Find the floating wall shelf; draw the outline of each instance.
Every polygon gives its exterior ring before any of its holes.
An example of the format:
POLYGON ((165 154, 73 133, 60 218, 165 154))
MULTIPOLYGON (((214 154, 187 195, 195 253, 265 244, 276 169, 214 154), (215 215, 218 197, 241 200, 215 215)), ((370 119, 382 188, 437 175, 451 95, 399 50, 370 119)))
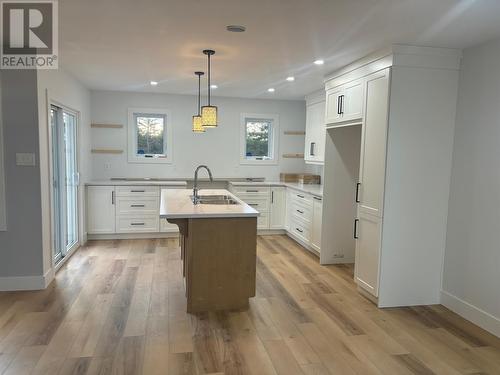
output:
POLYGON ((123 128, 123 125, 119 124, 96 124, 92 123, 91 126, 93 128, 105 128, 116 129, 123 128))
POLYGON ((122 154, 123 152, 123 150, 119 149, 93 149, 92 148, 91 153, 98 154, 122 154))
POLYGON ((286 153, 288 154, 283 154, 282 157, 285 158, 299 158, 303 159, 304 158, 304 154, 299 153, 293 154, 295 153, 286 153))
POLYGON ((284 131, 284 135, 301 135, 301 136, 306 134, 305 131, 284 131))

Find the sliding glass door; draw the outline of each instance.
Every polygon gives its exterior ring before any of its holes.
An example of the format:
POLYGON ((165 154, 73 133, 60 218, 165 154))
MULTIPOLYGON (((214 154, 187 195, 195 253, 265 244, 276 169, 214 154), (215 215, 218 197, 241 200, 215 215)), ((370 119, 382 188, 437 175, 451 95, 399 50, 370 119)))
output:
POLYGON ((79 177, 77 165, 77 118, 76 114, 59 107, 52 105, 50 114, 52 147, 52 210, 53 246, 54 258, 56 263, 62 259, 68 252, 78 245, 78 193, 79 177))

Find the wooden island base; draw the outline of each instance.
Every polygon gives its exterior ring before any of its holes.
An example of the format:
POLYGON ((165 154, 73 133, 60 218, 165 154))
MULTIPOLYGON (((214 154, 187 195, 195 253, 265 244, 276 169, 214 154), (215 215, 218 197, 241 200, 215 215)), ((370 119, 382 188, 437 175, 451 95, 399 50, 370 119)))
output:
POLYGON ((248 299, 255 296, 256 284, 256 257, 257 217, 252 217, 232 218, 202 218, 168 219, 169 222, 179 226, 180 234, 181 253, 186 291, 188 313, 224 310, 239 310, 248 308, 248 299))

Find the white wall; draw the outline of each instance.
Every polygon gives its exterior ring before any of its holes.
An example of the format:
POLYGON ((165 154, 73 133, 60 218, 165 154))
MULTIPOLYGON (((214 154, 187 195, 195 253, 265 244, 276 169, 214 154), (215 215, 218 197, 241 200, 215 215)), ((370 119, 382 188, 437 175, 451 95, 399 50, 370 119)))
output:
POLYGON ((192 177, 197 164, 207 164, 212 170, 214 177, 263 177, 274 180, 279 179, 279 172, 303 172, 306 167, 302 159, 284 159, 280 156, 284 153, 303 153, 304 145, 304 138, 300 136, 284 136, 283 130, 305 130, 305 101, 291 101, 223 98, 217 97, 213 99, 213 104, 219 106, 219 128, 209 130, 204 134, 194 134, 191 130, 191 119, 196 110, 196 96, 139 93, 91 91, 92 123, 114 123, 126 125, 123 129, 92 129, 92 148, 112 148, 123 149, 125 153, 118 155, 92 154, 92 174, 94 179, 107 179, 112 177, 192 177), (173 123, 173 164, 139 164, 127 162, 127 111, 128 107, 163 108, 171 110, 173 123), (240 145, 240 113, 257 113, 280 114, 280 127, 279 164, 266 166, 239 165, 240 145))
POLYGON ((78 144, 79 148, 78 157, 80 176, 79 200, 80 210, 79 224, 80 242, 85 242, 85 225, 84 183, 89 179, 91 174, 90 151, 90 92, 76 80, 62 69, 56 70, 38 70, 38 101, 39 119, 41 182, 42 210, 44 261, 44 268, 45 272, 52 268, 52 251, 50 209, 51 211, 50 194, 50 177, 49 173, 50 159, 50 146, 49 142, 50 126, 48 119, 48 108, 51 103, 67 107, 79 113, 78 132, 78 144))
POLYGON ((449 208, 446 250, 444 265, 442 302, 447 306, 500 337, 500 247, 498 237, 500 224, 500 39, 487 44, 473 48, 464 51, 460 81, 449 208))

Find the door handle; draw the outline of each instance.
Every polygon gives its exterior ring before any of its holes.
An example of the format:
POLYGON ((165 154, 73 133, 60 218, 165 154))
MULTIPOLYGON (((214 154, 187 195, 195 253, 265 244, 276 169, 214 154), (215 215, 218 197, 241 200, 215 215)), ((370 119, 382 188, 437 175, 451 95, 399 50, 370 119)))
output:
POLYGON ((355 199, 356 203, 360 203, 359 196, 359 190, 361 183, 358 182, 356 185, 356 190, 355 199))
POLYGON ((310 156, 314 156, 315 154, 315 144, 316 144, 315 142, 311 142, 310 145, 310 156))
POLYGON ((355 219, 354 222, 354 231, 353 235, 354 239, 358 239, 359 238, 358 233, 358 227, 359 219, 355 219))

